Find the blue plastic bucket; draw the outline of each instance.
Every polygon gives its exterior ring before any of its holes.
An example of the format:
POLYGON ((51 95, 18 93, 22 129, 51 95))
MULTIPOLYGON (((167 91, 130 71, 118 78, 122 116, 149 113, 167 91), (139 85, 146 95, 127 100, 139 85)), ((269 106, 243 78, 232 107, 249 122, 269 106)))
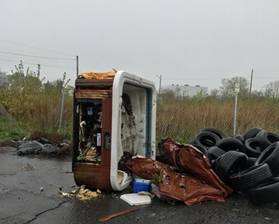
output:
POLYGON ((148 192, 150 191, 151 185, 151 184, 150 180, 141 179, 139 178, 135 178, 132 184, 133 192, 135 193, 143 191, 148 192))

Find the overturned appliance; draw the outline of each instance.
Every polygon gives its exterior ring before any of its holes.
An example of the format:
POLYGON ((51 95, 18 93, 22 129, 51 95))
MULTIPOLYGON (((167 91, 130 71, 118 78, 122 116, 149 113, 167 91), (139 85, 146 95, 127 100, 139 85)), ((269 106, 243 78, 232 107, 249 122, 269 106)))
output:
POLYGON ((127 154, 132 156, 139 155, 148 158, 155 159, 155 136, 156 114, 156 91, 153 83, 137 76, 121 71, 116 72, 98 73, 85 73, 76 78, 74 96, 73 131, 73 161, 72 165, 75 181, 79 185, 85 185, 89 188, 95 189, 112 190, 120 191, 127 187, 131 181, 131 176, 125 170, 121 170, 121 159, 127 154))

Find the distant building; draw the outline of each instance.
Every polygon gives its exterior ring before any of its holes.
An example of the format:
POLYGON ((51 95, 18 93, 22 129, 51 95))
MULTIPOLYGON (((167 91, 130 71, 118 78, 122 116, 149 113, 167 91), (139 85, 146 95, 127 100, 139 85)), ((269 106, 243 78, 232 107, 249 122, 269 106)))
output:
POLYGON ((172 91, 177 96, 187 96, 192 97, 198 95, 207 95, 208 93, 208 89, 207 87, 203 87, 198 85, 194 86, 186 85, 188 84, 182 85, 177 85, 173 84, 168 86, 163 87, 162 92, 167 91, 172 91))
POLYGON ((0 87, 3 87, 8 85, 9 83, 9 81, 7 76, 4 72, 3 74, 0 70, 0 87))
POLYGON ((266 86, 266 95, 267 95, 275 97, 279 97, 279 80, 271 82, 266 86))

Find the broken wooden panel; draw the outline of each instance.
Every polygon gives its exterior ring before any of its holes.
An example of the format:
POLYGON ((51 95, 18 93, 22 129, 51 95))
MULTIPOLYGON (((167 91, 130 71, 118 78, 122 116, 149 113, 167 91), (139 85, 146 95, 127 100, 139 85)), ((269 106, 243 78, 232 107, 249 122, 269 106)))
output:
POLYGON ((111 90, 79 90, 75 92, 75 97, 78 99, 97 99, 110 98, 111 96, 111 90))

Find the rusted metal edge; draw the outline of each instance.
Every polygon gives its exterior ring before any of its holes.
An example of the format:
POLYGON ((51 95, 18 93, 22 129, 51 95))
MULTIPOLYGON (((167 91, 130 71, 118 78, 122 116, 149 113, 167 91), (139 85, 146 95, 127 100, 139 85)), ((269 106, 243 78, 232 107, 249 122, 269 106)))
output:
POLYGON ((135 207, 121 211, 110 214, 109 215, 105 215, 103 216, 98 219, 99 222, 105 222, 110 220, 116 217, 122 216, 135 211, 139 209, 141 207, 135 207))

